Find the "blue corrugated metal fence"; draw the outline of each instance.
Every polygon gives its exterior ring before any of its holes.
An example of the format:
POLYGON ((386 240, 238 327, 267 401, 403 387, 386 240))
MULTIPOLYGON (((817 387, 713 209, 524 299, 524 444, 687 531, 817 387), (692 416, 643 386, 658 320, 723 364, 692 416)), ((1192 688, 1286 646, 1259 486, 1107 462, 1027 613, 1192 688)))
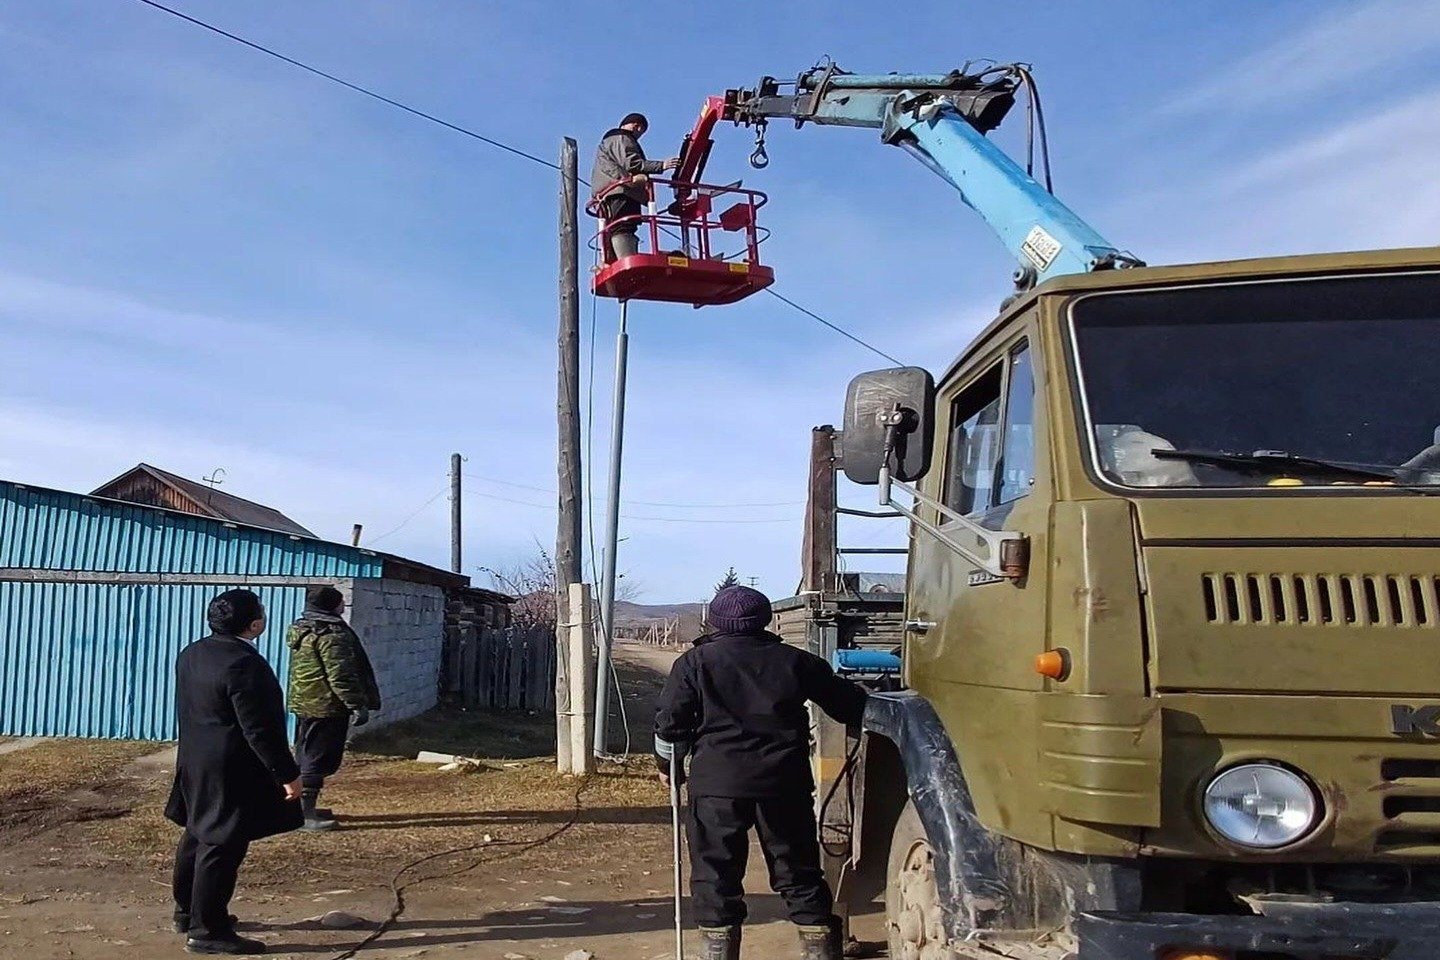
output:
MULTIPOLYGON (((221 585, 0 582, 0 735, 154 739, 174 739, 174 660, 182 647, 205 633, 205 608, 211 598, 228 587, 221 585)), ((266 606, 270 626, 257 644, 284 684, 289 653, 283 642, 285 627, 304 607, 303 587, 253 587, 266 606)))
POLYGON ((289 660, 283 641, 285 627, 303 609, 304 583, 383 575, 383 558, 348 545, 321 541, 174 512, 0 481, 0 735, 173 739, 174 735, 174 660, 182 646, 205 634, 205 608, 211 598, 228 587, 223 577, 299 580, 281 585, 232 584, 256 590, 267 607, 270 625, 258 645, 283 682, 289 660), (215 582, 184 582, 187 577, 203 577, 215 582))

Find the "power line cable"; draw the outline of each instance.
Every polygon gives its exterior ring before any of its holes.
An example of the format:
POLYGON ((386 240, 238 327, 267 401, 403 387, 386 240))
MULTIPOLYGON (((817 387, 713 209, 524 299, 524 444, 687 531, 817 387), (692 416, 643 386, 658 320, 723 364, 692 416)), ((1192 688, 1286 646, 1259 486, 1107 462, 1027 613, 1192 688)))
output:
POLYGON ((826 319, 779 293, 770 287, 766 287, 765 292, 837 333, 866 349, 899 366, 906 366, 903 362, 882 350, 874 346, 836 324, 826 319))
POLYGON ((558 171, 559 165, 528 152, 411 106, 308 64, 192 16, 153 0, 139 0, 139 2, 324 79, 413 115, 520 157, 558 171))
MULTIPOLYGON (((626 514, 619 515, 624 519, 641 521, 671 523, 724 524, 755 524, 788 523, 796 522, 797 518, 684 518, 626 514)), ((466 489, 462 495, 477 497, 490 500, 552 511, 556 509, 555 504, 539 503, 466 489)))
POLYGON ((426 509, 448 491, 448 486, 438 491, 394 528, 370 540, 372 545, 392 535, 405 527, 426 509))
MULTIPOLYGON (((786 507, 802 506, 806 501, 724 502, 694 503, 685 503, 669 501, 650 501, 626 498, 628 503, 639 505, 679 509, 724 509, 747 508, 786 507)), ((462 476, 479 481, 540 493, 557 494, 553 489, 492 478, 466 472, 462 476)))
MULTIPOLYGON (((527 151, 477 132, 333 74, 154 0, 137 0, 148 6, 350 90, 506 152, 556 171, 562 170, 559 165, 527 151)), ((765 291, 798 311, 857 344, 898 365, 902 362, 825 318, 778 293, 771 287, 765 291)), ((590 187, 589 181, 577 177, 580 183, 590 187)), ((1045 160, 1048 172, 1048 147, 1045 160)), ((1043 116, 1040 121, 1043 137, 1043 116)))

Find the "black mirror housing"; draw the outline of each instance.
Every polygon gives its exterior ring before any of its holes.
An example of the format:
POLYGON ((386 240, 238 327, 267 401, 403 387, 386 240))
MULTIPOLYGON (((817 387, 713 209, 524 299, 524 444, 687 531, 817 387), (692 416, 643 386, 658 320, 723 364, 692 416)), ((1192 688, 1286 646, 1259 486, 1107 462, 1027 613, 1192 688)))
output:
POLYGON ((927 370, 916 367, 898 367, 860 374, 852 380, 847 390, 843 426, 841 467, 849 480, 862 485, 877 485, 885 458, 888 425, 898 410, 903 416, 895 431, 890 463, 892 478, 909 483, 917 481, 928 471, 932 455, 935 396, 934 380, 927 370))

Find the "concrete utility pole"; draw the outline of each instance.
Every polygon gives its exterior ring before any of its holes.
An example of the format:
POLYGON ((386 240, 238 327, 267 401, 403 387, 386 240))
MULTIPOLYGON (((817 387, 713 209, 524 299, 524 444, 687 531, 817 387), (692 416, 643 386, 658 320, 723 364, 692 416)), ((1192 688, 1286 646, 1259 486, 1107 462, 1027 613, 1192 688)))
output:
POLYGON ((462 516, 461 493, 461 473, 462 455, 454 452, 451 456, 450 482, 451 486, 451 570, 456 573, 461 573, 463 568, 462 555, 462 516))
POLYGON ((563 138, 560 155, 558 299, 559 303, 557 408, 558 430, 558 518, 555 554, 557 630, 556 685, 557 767, 561 773, 584 773, 590 769, 589 726, 583 720, 589 697, 587 675, 572 673, 577 656, 588 656, 590 651, 574 651, 571 646, 577 642, 589 643, 588 634, 575 626, 590 619, 589 591, 575 592, 583 579, 581 557, 583 505, 580 416, 578 185, 577 141, 563 138), (572 736, 572 725, 578 726, 581 736, 572 736), (584 606, 576 607, 576 598, 585 597, 584 606))
POLYGON ((608 689, 613 651, 616 571, 619 537, 618 533, 622 468, 628 350, 628 301, 620 300, 619 330, 617 336, 611 429, 610 474, 607 498, 606 541, 601 585, 601 636, 596 678, 594 747, 597 754, 602 755, 607 751, 608 689))

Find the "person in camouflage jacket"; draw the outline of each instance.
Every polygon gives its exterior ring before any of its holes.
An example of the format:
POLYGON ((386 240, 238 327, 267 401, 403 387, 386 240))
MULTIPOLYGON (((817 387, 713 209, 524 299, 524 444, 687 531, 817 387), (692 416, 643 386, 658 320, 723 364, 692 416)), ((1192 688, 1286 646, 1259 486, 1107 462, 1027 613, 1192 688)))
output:
POLYGON ((296 754, 301 770, 301 800, 306 830, 330 830, 338 826, 331 812, 316 805, 325 780, 340 769, 353 714, 356 727, 367 723, 371 712, 381 709, 380 693, 372 665, 356 632, 343 620, 344 597, 332 586, 310 588, 304 613, 289 628, 285 639, 290 651, 288 707, 297 717, 296 754))

